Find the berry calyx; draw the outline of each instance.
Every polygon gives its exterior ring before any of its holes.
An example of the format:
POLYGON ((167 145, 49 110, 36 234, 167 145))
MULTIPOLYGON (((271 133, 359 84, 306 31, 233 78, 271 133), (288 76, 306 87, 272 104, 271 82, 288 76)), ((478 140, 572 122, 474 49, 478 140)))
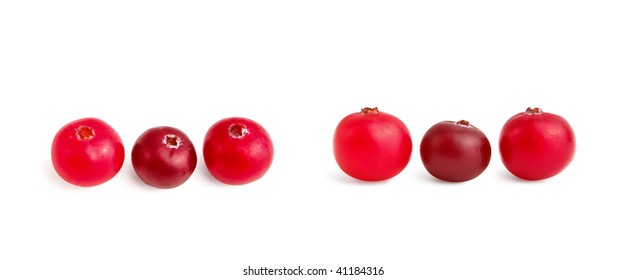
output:
POLYGON ((165 136, 163 142, 166 146, 166 147, 175 149, 179 147, 180 143, 180 139, 178 136, 171 134, 169 134, 165 136))
POLYGON ((95 136, 95 132, 93 128, 91 127, 85 126, 81 126, 77 129, 76 134, 79 140, 90 140, 95 136))
POLYGON ((379 113, 378 107, 370 108, 368 107, 366 107, 361 109, 361 113, 367 115, 378 115, 379 113))
POLYGON ((460 126, 468 127, 470 126, 470 122, 465 120, 459 120, 461 121, 457 121, 456 124, 460 126))
POLYGON ((543 113, 543 111, 542 109, 537 107, 535 108, 528 107, 525 112, 525 114, 530 115, 534 115, 543 113))
POLYGON ((244 125, 240 123, 234 123, 236 124, 232 124, 229 128, 229 134, 234 138, 240 138, 247 134, 248 132, 248 130, 245 125, 244 125))

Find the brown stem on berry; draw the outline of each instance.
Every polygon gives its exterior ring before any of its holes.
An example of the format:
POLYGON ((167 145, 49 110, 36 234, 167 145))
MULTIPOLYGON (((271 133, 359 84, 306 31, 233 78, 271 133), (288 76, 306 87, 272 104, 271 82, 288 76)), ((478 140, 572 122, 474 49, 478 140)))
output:
POLYGON ((371 108, 367 107, 363 108, 362 107, 361 112, 362 114, 371 115, 377 115, 379 112, 378 107, 371 108))
POLYGON ((232 137, 236 138, 240 138, 247 134, 248 132, 246 126, 240 123, 236 123, 229 126, 229 132, 232 137))
POLYGON ((461 120, 455 123, 459 125, 469 126, 470 124, 470 122, 465 120, 461 120))
POLYGON ((534 108, 528 107, 525 112, 525 114, 540 114, 544 111, 538 107, 534 108))
POLYGON ((86 126, 82 126, 77 129, 76 134, 79 140, 89 140, 91 139, 95 136, 95 132, 93 128, 86 126))
POLYGON ((171 134, 169 134, 164 137, 163 142, 168 148, 178 148, 180 144, 180 139, 178 136, 171 134))

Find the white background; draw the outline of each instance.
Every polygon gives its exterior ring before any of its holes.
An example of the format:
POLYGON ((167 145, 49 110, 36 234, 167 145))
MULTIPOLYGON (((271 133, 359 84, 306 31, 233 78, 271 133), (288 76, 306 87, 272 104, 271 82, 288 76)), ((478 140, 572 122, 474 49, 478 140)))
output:
POLYGON ((241 276, 247 266, 326 268, 345 266, 384 266, 385 276, 364 278, 331 276, 305 279, 627 279, 627 200, 624 103, 616 99, 627 92, 627 7, 625 1, 229 1, 4 1, 0 3, 0 116, 3 150, 0 156, 0 279, 286 279, 241 276), (191 180, 174 190, 159 190, 145 186, 136 177, 130 163, 130 150, 136 138, 146 129, 160 125, 176 126, 187 133, 201 152, 203 135, 212 123, 229 116, 248 116, 264 125, 273 138, 276 150, 274 164, 263 179, 245 186, 225 186, 210 177, 201 158, 191 180), (381 183, 362 183, 347 177, 337 166, 332 155, 332 134, 341 118, 366 106, 375 106, 404 120, 413 135, 414 152, 407 168, 395 178, 381 183), (577 137, 577 153, 571 165, 560 175, 537 183, 517 180, 504 169, 498 154, 498 134, 506 119, 532 105, 569 119, 577 137), (109 182, 93 188, 78 188, 62 181, 51 168, 50 145, 55 132, 69 121, 90 116, 101 118, 118 130, 128 152, 121 172, 109 182), (437 121, 466 119, 484 131, 493 145, 492 164, 479 178, 456 185, 435 180, 424 170, 417 152, 422 134, 437 121))

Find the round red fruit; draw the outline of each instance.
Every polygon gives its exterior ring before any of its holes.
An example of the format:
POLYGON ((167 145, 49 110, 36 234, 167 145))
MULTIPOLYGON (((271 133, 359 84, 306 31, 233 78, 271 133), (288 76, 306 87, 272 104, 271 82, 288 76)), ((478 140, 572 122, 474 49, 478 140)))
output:
POLYGON ((274 150, 272 141, 268 133, 261 125, 254 121, 249 119, 237 117, 222 119, 209 128, 204 139, 203 148, 204 161, 209 172, 218 180, 224 183, 232 185, 240 185, 249 183, 257 180, 263 176, 269 169, 273 160, 274 150))
POLYGON ((363 108, 360 112, 351 114, 342 119, 337 126, 334 134, 333 145, 335 159, 341 169, 350 176, 360 180, 369 181, 377 181, 389 179, 400 173, 407 165, 410 159, 412 150, 412 141, 407 127, 401 120, 394 116, 380 111, 376 108, 363 108))
POLYGON ((428 172, 433 176, 444 181, 455 182, 461 182, 473 179, 480 175, 488 167, 491 156, 491 146, 485 134, 467 121, 463 120, 457 122, 449 121, 444 121, 436 124, 429 129, 425 134, 421 142, 420 149, 421 158, 424 165, 428 172))
POLYGON ((505 166, 513 175, 526 180, 539 180, 549 178, 558 174, 565 169, 574 158, 576 142, 573 129, 565 119, 558 115, 544 112, 538 108, 529 108, 524 112, 515 115, 507 121, 501 131, 499 143, 501 158, 505 166))
POLYGON ((123 165, 124 157, 124 146, 117 132, 110 126, 102 120, 95 118, 83 118, 69 123, 62 127, 56 134, 53 140, 51 152, 52 162, 55 170, 65 181, 78 186, 86 187, 99 185, 113 178, 119 171, 123 165))
POLYGON ((133 168, 140 179, 147 184, 154 187, 165 189, 173 188, 182 184, 189 179, 196 167, 197 163, 197 157, 195 149, 189 137, 183 132, 176 128, 165 126, 150 128, 139 136, 134 145, 131 156, 133 168))

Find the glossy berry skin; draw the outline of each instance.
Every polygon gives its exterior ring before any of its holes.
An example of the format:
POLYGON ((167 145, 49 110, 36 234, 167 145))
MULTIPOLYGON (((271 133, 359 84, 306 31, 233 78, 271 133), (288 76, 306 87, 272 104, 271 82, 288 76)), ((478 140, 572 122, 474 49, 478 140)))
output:
POLYGON ((491 146, 485 134, 481 131, 467 122, 462 120, 457 122, 449 121, 440 122, 431 127, 425 134, 421 142, 420 149, 421 158, 424 165, 428 172, 433 176, 444 181, 455 182, 461 182, 473 179, 480 175, 488 167, 491 157, 491 146))
POLYGON ((231 117, 219 121, 210 127, 205 136, 203 146, 204 161, 209 172, 218 180, 226 184, 235 185, 240 185, 250 183, 259 179, 266 173, 272 164, 274 153, 273 143, 268 133, 261 125, 254 121, 246 118, 236 117, 231 117))
POLYGON ((400 173, 407 165, 410 159, 412 150, 412 140, 407 127, 401 120, 394 116, 380 111, 376 108, 363 108, 360 112, 351 114, 342 119, 336 128, 333 141, 333 149, 336 162, 345 173, 354 178, 365 181, 379 181, 391 178, 400 173))
POLYGON ((189 137, 183 132, 176 128, 165 126, 160 126, 149 129, 139 136, 135 143, 131 154, 132 164, 135 171, 139 178, 148 185, 158 188, 167 189, 176 187, 182 184, 189 179, 196 167, 197 163, 197 157, 195 149, 189 137))
POLYGON ((70 183, 78 186, 87 187, 99 185, 111 179, 117 174, 123 165, 124 157, 124 147, 122 141, 116 131, 110 126, 102 120, 95 118, 83 118, 69 123, 62 127, 56 134, 53 140, 51 152, 52 161, 54 168, 61 178, 70 183))
POLYGON ((558 115, 544 112, 538 108, 528 108, 525 112, 517 114, 510 118, 502 128, 499 140, 499 147, 502 160, 505 166, 513 175, 526 180, 539 180, 549 178, 558 174, 565 169, 574 158, 576 143, 573 129, 565 119, 558 115))

